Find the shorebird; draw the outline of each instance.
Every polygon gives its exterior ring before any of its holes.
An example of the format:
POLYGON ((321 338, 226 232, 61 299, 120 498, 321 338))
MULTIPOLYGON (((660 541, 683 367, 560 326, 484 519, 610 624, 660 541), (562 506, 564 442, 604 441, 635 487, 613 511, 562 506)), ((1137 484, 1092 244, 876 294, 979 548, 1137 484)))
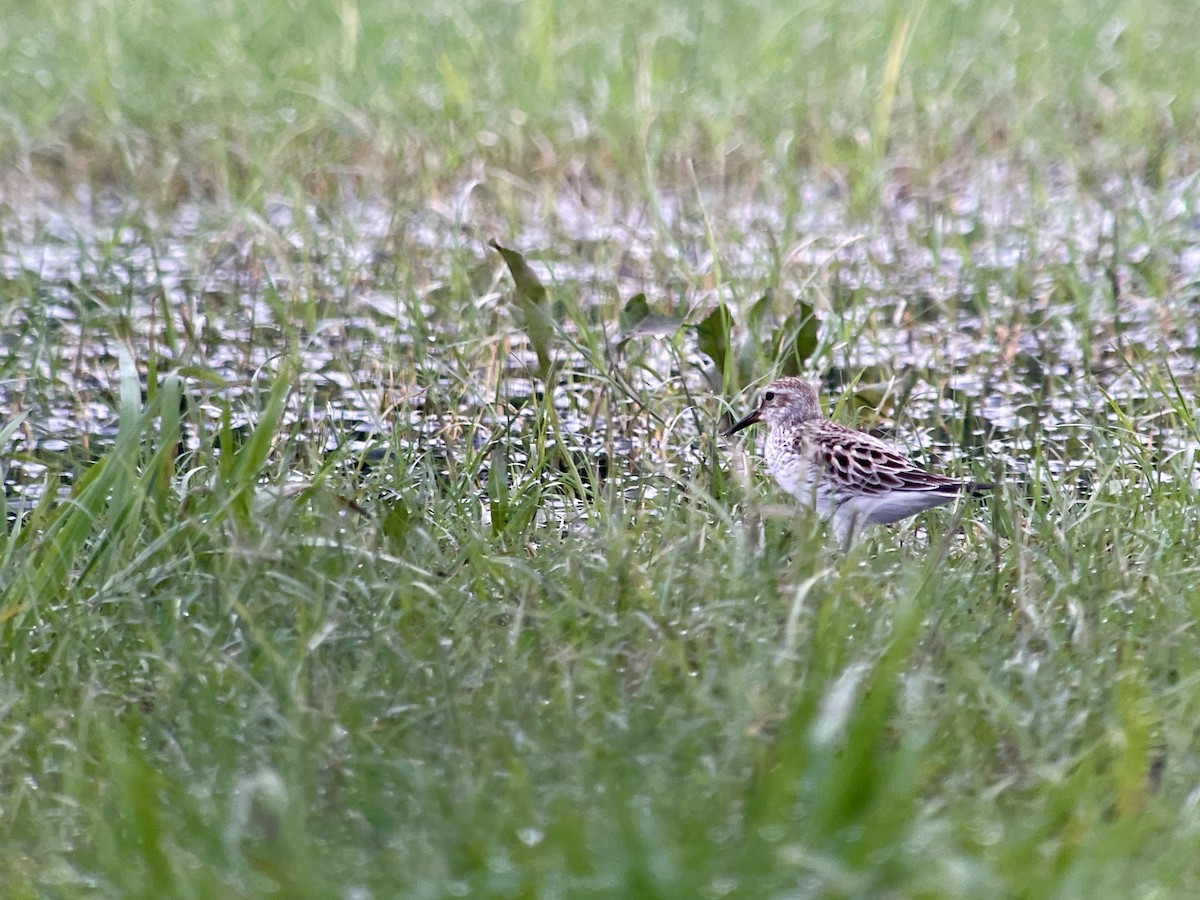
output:
POLYGON ((842 426, 824 417, 815 389, 801 379, 786 376, 765 386, 755 409, 723 433, 729 436, 755 423, 765 421, 769 430, 764 450, 766 465, 777 484, 828 521, 845 547, 853 545, 862 526, 892 523, 951 501, 964 494, 976 496, 990 489, 993 485, 926 472, 900 451, 869 434, 842 426))

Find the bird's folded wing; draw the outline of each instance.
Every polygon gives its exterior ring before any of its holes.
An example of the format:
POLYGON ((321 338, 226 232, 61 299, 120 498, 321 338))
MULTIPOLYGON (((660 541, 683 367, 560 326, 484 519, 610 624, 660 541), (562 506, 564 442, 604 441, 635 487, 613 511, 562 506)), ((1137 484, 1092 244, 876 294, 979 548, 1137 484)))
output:
POLYGON ((859 494, 881 494, 894 491, 957 492, 964 486, 961 480, 926 472, 901 453, 876 437, 830 422, 822 422, 815 428, 798 437, 798 441, 809 441, 815 456, 836 486, 835 491, 859 494))

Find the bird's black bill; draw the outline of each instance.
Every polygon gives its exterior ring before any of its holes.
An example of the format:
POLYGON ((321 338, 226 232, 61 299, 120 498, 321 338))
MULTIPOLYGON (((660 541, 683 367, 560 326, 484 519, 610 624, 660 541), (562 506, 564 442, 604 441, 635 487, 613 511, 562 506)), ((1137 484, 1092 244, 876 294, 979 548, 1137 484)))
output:
POLYGON ((731 435, 751 425, 760 421, 761 417, 760 410, 756 409, 752 412, 744 417, 722 433, 724 437, 731 435))

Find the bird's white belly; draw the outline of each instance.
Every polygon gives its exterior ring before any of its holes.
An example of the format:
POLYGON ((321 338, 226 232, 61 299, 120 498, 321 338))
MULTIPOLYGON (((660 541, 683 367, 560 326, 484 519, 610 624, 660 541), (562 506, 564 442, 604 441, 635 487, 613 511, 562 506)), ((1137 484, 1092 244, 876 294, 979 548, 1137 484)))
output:
POLYGON ((848 499, 842 504, 845 514, 853 516, 864 524, 890 524, 931 508, 952 502, 955 495, 929 491, 910 490, 904 491, 896 490, 874 495, 862 495, 848 499))
POLYGON ((828 480, 822 477, 819 468, 796 454, 781 456, 768 453, 766 462, 770 474, 783 489, 805 505, 815 510, 823 519, 827 519, 833 515, 838 505, 828 480))

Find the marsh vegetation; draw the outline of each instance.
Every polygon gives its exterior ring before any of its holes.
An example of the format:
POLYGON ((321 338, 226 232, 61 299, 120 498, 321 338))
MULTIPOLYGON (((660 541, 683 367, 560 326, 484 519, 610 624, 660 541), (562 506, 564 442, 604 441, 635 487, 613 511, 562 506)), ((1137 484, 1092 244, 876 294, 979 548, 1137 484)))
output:
POLYGON ((106 3, 76 0, 0 12, 6 86, 0 101, 0 415, 7 527, 0 539, 0 879, 5 897, 884 897, 1194 896, 1199 889, 1200 705, 1196 387, 1200 329, 1196 11, 1184 0, 1103 3, 611 2, 106 3), (782 372, 802 372, 825 390, 833 417, 884 436, 932 466, 1001 485, 983 506, 924 514, 844 554, 720 432, 756 385, 782 372))

